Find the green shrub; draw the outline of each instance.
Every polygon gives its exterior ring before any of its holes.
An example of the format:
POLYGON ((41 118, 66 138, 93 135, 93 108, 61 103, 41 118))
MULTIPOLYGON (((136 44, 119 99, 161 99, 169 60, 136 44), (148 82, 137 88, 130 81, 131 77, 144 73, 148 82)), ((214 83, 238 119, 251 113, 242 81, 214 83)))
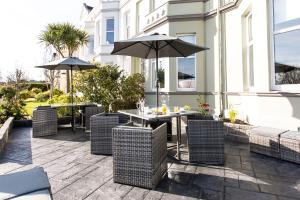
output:
POLYGON ((32 88, 31 91, 35 94, 43 93, 41 92, 43 91, 39 88, 32 88))
POLYGON ((21 99, 17 97, 15 88, 8 86, 6 86, 1 88, 0 93, 2 100, 0 103, 0 123, 2 123, 9 117, 15 117, 15 119, 22 119, 26 114, 24 110, 24 103, 21 99))
POLYGON ((35 95, 30 91, 26 90, 22 90, 19 95, 20 95, 20 98, 24 100, 32 97, 33 96, 35 95))
POLYGON ((37 101, 44 102, 48 100, 49 100, 50 96, 50 91, 45 91, 47 92, 43 92, 36 95, 35 97, 37 101))
MULTIPOLYGON (((54 95, 53 98, 52 98, 48 100, 48 104, 52 104, 61 103, 59 104, 69 103, 71 102, 71 98, 70 98, 69 94, 66 94, 62 95, 54 95)), ((61 108, 57 108, 57 111, 58 117, 69 116, 71 116, 71 109, 67 107, 59 107, 61 108)))
POLYGON ((98 69, 92 70, 88 70, 80 72, 75 74, 74 81, 75 89, 79 92, 83 94, 83 100, 86 101, 98 103, 104 106, 106 111, 109 111, 110 104, 112 108, 112 111, 116 111, 120 109, 124 109, 135 108, 137 103, 140 98, 144 97, 144 77, 140 74, 136 74, 126 77, 123 72, 118 66, 100 66, 99 64, 95 64, 98 65, 98 69))
POLYGON ((64 92, 56 88, 53 90, 53 96, 57 95, 58 96, 65 94, 64 93, 64 92))
POLYGON ((15 98, 16 93, 16 89, 13 87, 9 86, 5 86, 1 88, 0 91, 0 98, 3 98, 4 101, 10 101, 14 96, 15 98))
POLYGON ((22 83, 21 86, 22 89, 26 89, 31 90, 34 88, 38 88, 39 89, 43 91, 41 92, 44 92, 48 90, 50 88, 48 83, 38 82, 25 82, 27 83, 22 83))

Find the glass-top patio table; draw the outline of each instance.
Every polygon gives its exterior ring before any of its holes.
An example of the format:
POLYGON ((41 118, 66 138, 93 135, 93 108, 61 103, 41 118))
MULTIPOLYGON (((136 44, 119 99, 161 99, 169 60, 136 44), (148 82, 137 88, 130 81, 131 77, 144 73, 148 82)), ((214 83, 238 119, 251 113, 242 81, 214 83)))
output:
POLYGON ((181 130, 181 117, 184 116, 191 115, 199 113, 200 112, 195 111, 191 111, 175 112, 169 112, 165 114, 149 114, 146 112, 142 112, 137 109, 132 109, 128 110, 120 110, 117 112, 130 116, 130 121, 132 121, 132 117, 135 117, 144 120, 149 121, 153 121, 161 119, 170 118, 176 117, 177 138, 177 159, 179 160, 181 159, 180 152, 180 148, 181 130))

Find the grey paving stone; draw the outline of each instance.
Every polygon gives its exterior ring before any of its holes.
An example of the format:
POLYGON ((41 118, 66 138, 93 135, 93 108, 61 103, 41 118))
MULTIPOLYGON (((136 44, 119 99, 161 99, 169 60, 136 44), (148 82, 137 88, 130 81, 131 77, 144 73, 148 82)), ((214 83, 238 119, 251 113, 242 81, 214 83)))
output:
POLYGON ((256 192, 248 191, 241 189, 229 187, 226 187, 225 190, 225 200, 277 200, 276 196, 274 195, 262 193, 256 192))
POLYGON ((222 177, 207 175, 199 174, 199 175, 194 177, 193 184, 201 188, 214 190, 219 191, 224 191, 224 177, 222 177))
MULTIPOLYGON (((237 199, 241 200, 256 199, 260 200, 269 199, 286 200, 299 199, 300 183, 300 169, 299 165, 282 161, 257 154, 249 153, 249 145, 241 144, 230 142, 225 144, 226 160, 225 166, 195 165, 188 164, 185 162, 179 162, 170 157, 168 159, 168 164, 169 170, 168 174, 154 190, 150 190, 114 183, 112 175, 112 157, 108 156, 94 155, 90 154, 90 144, 87 137, 82 133, 78 133, 74 134, 67 130, 60 131, 58 135, 45 138, 31 138, 31 128, 21 128, 13 131, 4 153, 5 157, 0 158, 0 174, 2 174, 29 169, 33 167, 40 166, 44 167, 49 176, 53 194, 55 199, 71 200, 76 199, 136 199, 168 199, 172 200, 183 199, 237 199)), ((183 148, 184 156, 188 156, 187 150, 183 148)))
POLYGON ((123 199, 124 197, 133 187, 116 183, 113 182, 113 179, 110 179, 110 180, 94 192, 85 199, 88 200, 99 200, 97 199, 109 200, 107 199, 116 200, 123 199))
POLYGON ((141 200, 145 199, 145 198, 150 191, 146 189, 135 187, 133 189, 129 191, 123 199, 126 200, 141 200))
POLYGON ((296 198, 300 199, 300 188, 296 187, 298 186, 296 185, 279 184, 275 182, 272 183, 260 185, 261 191, 267 193, 278 195, 286 196, 287 197, 296 198))
POLYGON ((200 197, 201 199, 212 200, 223 200, 224 198, 223 199, 224 195, 224 192, 221 192, 207 189, 203 189, 200 197))

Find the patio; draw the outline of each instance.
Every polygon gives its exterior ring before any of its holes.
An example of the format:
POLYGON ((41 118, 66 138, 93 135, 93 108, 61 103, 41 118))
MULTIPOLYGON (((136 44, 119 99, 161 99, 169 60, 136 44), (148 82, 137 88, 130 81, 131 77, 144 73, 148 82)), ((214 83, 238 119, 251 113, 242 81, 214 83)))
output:
MULTIPOLYGON (((168 177, 163 180, 155 190, 150 190, 124 185, 113 183, 112 176, 112 157, 108 156, 94 155, 90 154, 89 136, 81 132, 74 134, 69 129, 64 129, 60 130, 58 135, 44 138, 31 138, 31 128, 20 128, 14 129, 4 153, 0 161, 0 174, 3 174, 27 169, 37 166, 42 166, 48 174, 52 188, 53 195, 54 199, 173 199, 235 199, 239 200, 262 199, 272 199, 277 200, 300 199, 300 166, 287 162, 248 152, 250 146, 227 141, 225 146, 226 158, 225 167, 221 167, 202 165, 190 165, 184 162, 180 163, 171 157, 168 160, 168 177)), ((181 156, 185 159, 187 155, 186 148, 181 156)), ((175 149, 169 152, 171 154, 175 153, 175 149)))

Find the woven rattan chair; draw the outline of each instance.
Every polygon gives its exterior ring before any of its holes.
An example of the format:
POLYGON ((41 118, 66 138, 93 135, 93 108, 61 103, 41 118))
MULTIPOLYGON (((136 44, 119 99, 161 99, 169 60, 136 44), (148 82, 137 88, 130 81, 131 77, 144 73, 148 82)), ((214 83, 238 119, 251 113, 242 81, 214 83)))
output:
POLYGON ((211 164, 220 164, 218 165, 224 164, 224 133, 223 122, 219 121, 211 120, 188 120, 187 125, 188 151, 189 149, 189 161, 191 162, 211 164))
POLYGON ((39 137, 53 135, 57 134, 57 110, 49 107, 38 107, 33 111, 32 124, 32 137, 39 137))
POLYGON ((101 113, 105 112, 104 111, 104 107, 102 106, 89 106, 91 107, 86 107, 85 110, 85 128, 86 126, 85 130, 88 131, 90 131, 90 120, 91 116, 101 113))
POLYGON ((142 127, 134 127, 132 122, 125 126, 119 126, 113 129, 113 178, 114 182, 146 188, 154 189, 167 172, 167 125, 164 124, 155 129, 142 127))
POLYGON ((113 128, 119 125, 127 123, 129 121, 129 117, 125 115, 117 113, 113 113, 105 114, 107 113, 103 113, 101 114, 93 115, 90 120, 91 134, 90 132, 91 148, 91 153, 94 154, 98 154, 111 155, 112 153, 112 128, 113 128))

